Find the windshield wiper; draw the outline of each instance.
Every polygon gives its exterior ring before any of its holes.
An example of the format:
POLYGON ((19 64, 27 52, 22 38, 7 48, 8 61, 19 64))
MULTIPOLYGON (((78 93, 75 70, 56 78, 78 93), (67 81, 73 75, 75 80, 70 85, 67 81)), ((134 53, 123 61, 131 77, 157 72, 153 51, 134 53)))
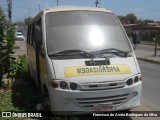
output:
POLYGON ((48 55, 51 57, 60 56, 68 56, 81 55, 81 56, 87 58, 85 57, 89 58, 93 58, 94 56, 94 55, 88 52, 80 50, 75 49, 73 50, 66 50, 59 52, 48 55))
POLYGON ((122 56, 123 55, 118 54, 120 53, 123 53, 126 58, 128 54, 129 53, 133 51, 123 51, 118 49, 112 48, 108 48, 110 49, 103 49, 98 51, 90 52, 92 54, 109 54, 110 53, 122 56))

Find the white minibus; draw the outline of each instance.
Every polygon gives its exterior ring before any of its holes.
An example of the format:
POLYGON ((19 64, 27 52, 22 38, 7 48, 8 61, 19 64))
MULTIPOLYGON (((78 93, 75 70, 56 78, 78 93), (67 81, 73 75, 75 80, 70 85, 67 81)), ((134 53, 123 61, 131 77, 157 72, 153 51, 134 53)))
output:
POLYGON ((95 111, 113 111, 128 110, 139 105, 140 105, 142 82, 141 72, 133 49, 130 41, 121 23, 111 10, 105 8, 70 6, 59 6, 57 7, 47 8, 42 11, 35 17, 33 19, 28 27, 27 42, 27 52, 29 63, 29 67, 31 75, 44 98, 44 108, 53 112, 53 113, 60 112, 63 114, 63 111, 72 114, 78 114, 89 113, 95 111))

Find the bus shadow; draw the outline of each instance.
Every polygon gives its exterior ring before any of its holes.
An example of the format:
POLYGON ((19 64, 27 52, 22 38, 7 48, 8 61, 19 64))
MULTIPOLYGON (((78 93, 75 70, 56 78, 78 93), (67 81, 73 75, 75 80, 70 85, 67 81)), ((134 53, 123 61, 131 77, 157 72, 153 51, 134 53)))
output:
POLYGON ((36 106, 40 101, 41 103, 41 97, 34 83, 34 81, 29 81, 29 82, 20 78, 15 80, 12 86, 12 101, 13 105, 16 109, 16 110, 25 112, 30 111, 36 111, 36 106))

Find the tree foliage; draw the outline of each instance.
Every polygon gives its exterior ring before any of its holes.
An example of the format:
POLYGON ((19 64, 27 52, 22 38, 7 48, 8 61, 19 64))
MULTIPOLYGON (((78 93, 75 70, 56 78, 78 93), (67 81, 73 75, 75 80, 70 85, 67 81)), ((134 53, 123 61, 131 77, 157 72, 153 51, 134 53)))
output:
POLYGON ((24 18, 24 22, 26 26, 28 26, 30 22, 32 19, 33 18, 29 17, 25 19, 24 18))
MULTIPOLYGON (((148 23, 156 22, 154 20, 144 19, 145 20, 140 19, 139 20, 135 14, 128 14, 125 16, 121 15, 117 16, 120 20, 120 21, 125 20, 129 20, 127 21, 131 24, 137 24, 146 25, 148 23)), ((159 24, 160 24, 160 23, 159 22, 159 24)))
POLYGON ((121 20, 126 18, 124 17, 126 16, 121 15, 116 16, 121 20))
POLYGON ((16 76, 15 75, 16 70, 20 69, 20 66, 17 58, 13 56, 14 52, 14 46, 13 48, 15 41, 15 29, 14 25, 10 24, 5 18, 4 14, 3 13, 0 8, 0 87, 2 87, 2 79, 4 74, 7 74, 7 77, 12 79, 16 76))
POLYGON ((0 9, 0 88, 2 85, 2 81, 3 71, 2 66, 3 68, 2 63, 2 52, 3 48, 2 47, 4 43, 5 45, 5 41, 3 39, 3 35, 4 31, 3 33, 4 29, 4 26, 5 18, 1 8, 0 9))
POLYGON ((121 15, 117 17, 121 20, 129 20, 127 21, 131 24, 133 24, 137 22, 137 17, 133 14, 128 14, 125 16, 123 16, 121 15))
POLYGON ((148 23, 153 23, 155 21, 146 19, 144 21, 143 19, 143 24, 146 25, 148 23))
POLYGON ((131 24, 132 24, 136 23, 137 19, 137 17, 133 14, 127 14, 126 16, 126 20, 127 18, 131 24))
MULTIPOLYGON (((139 19, 133 14, 129 14, 125 16, 118 16, 118 18, 119 18, 121 22, 126 21, 128 21, 128 23, 133 24, 134 23, 135 24, 139 24, 142 28, 148 26, 148 23, 152 23, 156 22, 153 20, 145 19, 146 20, 139 19)), ((153 38, 155 38, 157 34, 160 34, 159 30, 148 30, 150 29, 147 30, 143 29, 145 30, 141 30, 140 32, 141 38, 141 40, 146 41, 153 41, 153 38)), ((130 29, 126 29, 126 31, 129 37, 130 35, 131 37, 131 33, 133 29, 129 28, 130 29)), ((157 21, 156 23, 158 23, 157 21)))

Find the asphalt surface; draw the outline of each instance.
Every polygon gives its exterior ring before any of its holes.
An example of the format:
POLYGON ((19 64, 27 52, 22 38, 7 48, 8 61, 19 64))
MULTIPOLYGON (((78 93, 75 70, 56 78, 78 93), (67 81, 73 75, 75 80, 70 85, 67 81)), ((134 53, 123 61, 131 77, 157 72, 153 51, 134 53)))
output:
POLYGON ((155 48, 155 46, 145 45, 138 44, 136 48, 136 50, 141 50, 154 52, 155 48))
POLYGON ((160 65, 150 63, 141 61, 138 61, 139 63, 143 78, 142 93, 142 95, 141 102, 146 105, 153 110, 158 111, 160 111, 160 65))
POLYGON ((20 49, 16 49, 15 51, 15 55, 18 56, 19 55, 23 55, 27 54, 26 42, 26 38, 25 40, 18 41, 17 39, 16 44, 17 45, 21 48, 20 49))

